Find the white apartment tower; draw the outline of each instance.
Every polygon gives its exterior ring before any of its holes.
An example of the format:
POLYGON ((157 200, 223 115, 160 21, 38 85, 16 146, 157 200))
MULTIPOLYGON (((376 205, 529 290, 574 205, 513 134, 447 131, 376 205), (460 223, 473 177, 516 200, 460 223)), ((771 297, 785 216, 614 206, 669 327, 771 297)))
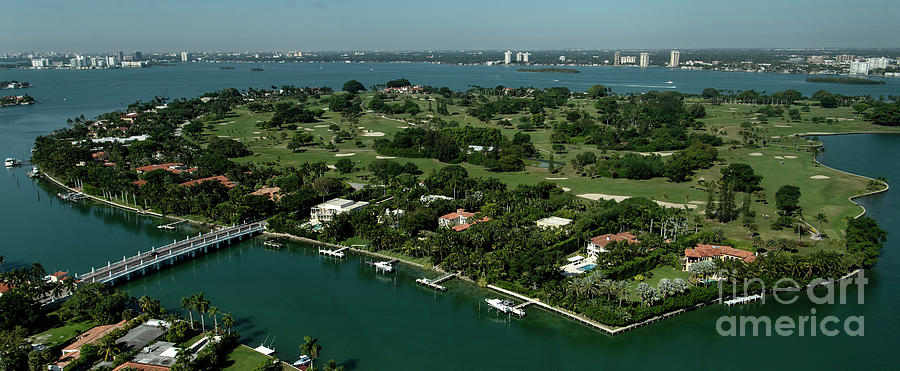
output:
POLYGON ((869 64, 865 61, 853 60, 855 61, 851 61, 850 66, 849 74, 854 75, 867 75, 869 70, 869 64))
POLYGON ((522 62, 527 63, 529 63, 530 53, 531 52, 524 52, 523 54, 522 52, 523 59, 522 57, 522 62))
POLYGON ((516 62, 522 62, 523 60, 523 52, 517 52, 516 55, 516 62))
POLYGON ((616 51, 614 52, 613 65, 619 65, 621 64, 620 57, 621 56, 620 51, 616 51))
POLYGON ((645 68, 643 67, 648 67, 650 62, 650 54, 646 52, 642 52, 641 54, 640 52, 640 67, 645 68))
POLYGON ((680 56, 680 52, 676 50, 671 50, 670 55, 669 67, 674 67, 672 68, 678 67, 680 60, 679 62, 680 56))
POLYGON ((504 54, 504 63, 506 64, 510 64, 512 60, 512 52, 508 50, 504 54))
POLYGON ((181 52, 181 62, 187 62, 189 56, 187 52, 181 52))

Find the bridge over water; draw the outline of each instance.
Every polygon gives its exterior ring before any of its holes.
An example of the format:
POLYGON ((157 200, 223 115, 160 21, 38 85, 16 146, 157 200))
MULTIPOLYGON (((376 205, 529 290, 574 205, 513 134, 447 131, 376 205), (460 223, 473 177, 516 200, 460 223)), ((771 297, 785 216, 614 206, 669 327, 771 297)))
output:
POLYGON ((153 248, 149 251, 137 254, 131 257, 125 257, 120 261, 114 262, 108 261, 106 266, 97 269, 92 267, 91 271, 80 275, 76 275, 76 280, 87 283, 99 282, 113 284, 120 283, 176 264, 180 262, 206 253, 211 249, 218 249, 222 247, 231 245, 234 241, 240 241, 261 233, 265 230, 265 224, 261 222, 253 222, 229 227, 192 237, 157 248, 153 248))

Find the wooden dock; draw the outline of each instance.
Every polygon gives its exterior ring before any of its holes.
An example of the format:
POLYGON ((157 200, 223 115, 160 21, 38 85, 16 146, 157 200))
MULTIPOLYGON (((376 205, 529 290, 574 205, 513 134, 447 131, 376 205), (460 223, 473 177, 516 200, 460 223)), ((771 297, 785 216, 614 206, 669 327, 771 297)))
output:
POLYGON ((343 247, 337 249, 331 250, 333 249, 327 249, 319 248, 318 251, 319 254, 340 259, 344 258, 345 256, 344 250, 345 251, 349 249, 349 247, 343 247))
POLYGON ((420 278, 416 280, 416 283, 426 287, 441 291, 445 291, 447 288, 439 284, 444 282, 456 276, 459 273, 451 273, 446 275, 445 275, 436 279, 420 278))

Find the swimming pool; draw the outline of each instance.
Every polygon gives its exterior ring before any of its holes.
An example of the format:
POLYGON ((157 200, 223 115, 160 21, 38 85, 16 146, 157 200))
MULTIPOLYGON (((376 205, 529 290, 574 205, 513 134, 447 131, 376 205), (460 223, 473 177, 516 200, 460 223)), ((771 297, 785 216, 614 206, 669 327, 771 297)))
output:
POLYGON ((590 264, 579 268, 579 270, 586 272, 591 270, 595 268, 598 265, 594 264, 590 264))

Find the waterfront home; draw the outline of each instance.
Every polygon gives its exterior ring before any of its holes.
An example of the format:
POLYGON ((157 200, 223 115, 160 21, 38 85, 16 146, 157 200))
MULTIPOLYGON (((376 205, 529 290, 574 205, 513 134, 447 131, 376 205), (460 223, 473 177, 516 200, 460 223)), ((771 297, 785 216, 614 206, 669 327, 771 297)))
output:
POLYGON ((310 217, 310 224, 322 224, 331 221, 335 215, 360 209, 368 205, 368 202, 360 201, 354 201, 340 198, 337 198, 321 203, 311 208, 310 217))
POLYGON ((46 276, 45 277, 45 281, 47 282, 54 283, 62 281, 67 277, 68 277, 68 273, 63 271, 58 271, 54 273, 46 276))
POLYGON ((562 229, 572 223, 571 219, 564 218, 553 216, 540 219, 535 222, 538 227, 545 229, 562 229))
POLYGON ((756 259, 756 255, 752 252, 744 250, 737 249, 730 246, 725 246, 701 244, 697 244, 695 248, 689 249, 685 249, 683 260, 683 270, 688 271, 691 265, 702 261, 717 260, 739 260, 748 263, 752 262, 756 259))
POLYGON ((456 212, 449 213, 439 217, 438 222, 439 226, 445 228, 450 228, 456 231, 462 231, 478 223, 486 222, 490 220, 490 218, 486 217, 475 219, 475 215, 479 212, 466 212, 465 209, 457 209, 456 212))
POLYGON ((108 154, 103 151, 100 151, 92 153, 92 159, 95 161, 105 162, 108 158, 108 154))
POLYGON ((151 371, 167 371, 171 369, 170 367, 154 365, 145 364, 134 362, 125 362, 119 366, 112 370, 114 371, 125 370, 151 371))
POLYGON ((278 201, 284 196, 280 194, 280 187, 265 187, 265 186, 255 191, 248 194, 250 195, 257 196, 263 196, 268 198, 273 201, 278 201))
POLYGON ((209 181, 217 181, 221 184, 226 188, 230 189, 236 186, 236 184, 228 179, 225 175, 221 175, 193 180, 178 184, 181 186, 187 187, 191 187, 198 184, 209 181))
POLYGON ((10 290, 9 286, 5 283, 4 282, 0 282, 0 296, 1 296, 10 290))
POLYGON ((157 170, 164 170, 175 174, 179 174, 185 172, 190 173, 194 172, 198 170, 197 168, 189 168, 185 167, 182 163, 164 163, 162 164, 158 164, 143 166, 139 167, 135 169, 138 174, 141 174, 157 170))
POLYGON ((419 85, 415 85, 413 86, 393 87, 389 87, 382 90, 382 92, 389 93, 410 94, 419 93, 423 93, 423 86, 419 85))
POLYGON ((116 324, 96 326, 79 335, 73 343, 62 349, 60 358, 54 363, 48 366, 48 369, 52 371, 60 371, 64 370, 66 366, 80 357, 80 348, 87 344, 94 344, 103 337, 124 325, 124 320, 116 324))
POLYGON ((138 113, 128 113, 119 117, 121 120, 130 123, 128 124, 133 124, 135 120, 139 115, 138 113))
POLYGON ((601 253, 609 252, 606 248, 609 244, 616 242, 626 242, 630 244, 640 243, 639 242, 634 235, 628 232, 613 234, 606 234, 594 237, 589 240, 587 246, 588 255, 595 256, 601 253))

